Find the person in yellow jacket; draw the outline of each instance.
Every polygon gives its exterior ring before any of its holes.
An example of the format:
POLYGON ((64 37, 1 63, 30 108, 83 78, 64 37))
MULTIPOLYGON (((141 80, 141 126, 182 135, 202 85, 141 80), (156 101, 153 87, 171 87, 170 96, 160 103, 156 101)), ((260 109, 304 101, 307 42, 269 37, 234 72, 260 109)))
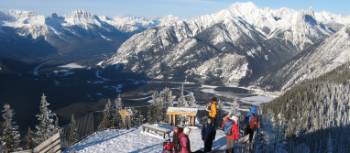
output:
POLYGON ((211 119, 214 123, 217 116, 218 112, 217 114, 217 98, 215 97, 213 97, 211 101, 211 103, 208 109, 209 109, 208 112, 209 110, 209 115, 208 115, 210 119, 211 119))

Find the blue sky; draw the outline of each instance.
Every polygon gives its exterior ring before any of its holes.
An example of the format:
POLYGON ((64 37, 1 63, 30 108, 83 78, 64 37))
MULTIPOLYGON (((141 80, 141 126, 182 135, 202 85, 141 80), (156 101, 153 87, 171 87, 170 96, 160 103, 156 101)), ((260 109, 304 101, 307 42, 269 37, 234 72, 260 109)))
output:
MULTIPOLYGON (((191 17, 215 12, 225 8, 236 2, 248 2, 244 0, 169 0, 0 0, 0 10, 4 11, 13 9, 33 11, 42 14, 48 15, 54 12, 62 15, 67 14, 72 11, 78 9, 86 10, 95 14, 111 16, 126 15, 151 17, 154 16, 163 16, 171 14, 176 16, 185 17, 191 17)), ((324 10, 345 15, 350 15, 350 0, 249 0, 260 7, 267 7, 276 8, 285 7, 297 9, 306 9, 311 7, 315 10, 324 10)))

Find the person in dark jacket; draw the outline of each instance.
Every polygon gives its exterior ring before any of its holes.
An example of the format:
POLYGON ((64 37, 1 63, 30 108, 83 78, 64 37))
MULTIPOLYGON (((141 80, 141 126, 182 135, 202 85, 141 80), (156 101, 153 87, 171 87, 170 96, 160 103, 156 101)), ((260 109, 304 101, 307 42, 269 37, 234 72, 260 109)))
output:
POLYGON ((204 152, 210 152, 212 149, 212 145, 215 138, 216 132, 215 127, 213 122, 212 124, 212 120, 209 118, 205 124, 203 125, 201 133, 202 139, 204 143, 204 152))

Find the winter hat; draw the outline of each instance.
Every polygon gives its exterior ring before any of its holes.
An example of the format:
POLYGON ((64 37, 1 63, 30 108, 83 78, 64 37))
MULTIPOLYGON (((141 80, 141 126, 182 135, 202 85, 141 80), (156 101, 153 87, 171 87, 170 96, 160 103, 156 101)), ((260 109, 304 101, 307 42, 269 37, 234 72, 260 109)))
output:
POLYGON ((232 115, 230 119, 236 122, 238 121, 238 117, 234 115, 233 116, 232 115))
POLYGON ((257 113, 257 109, 256 106, 252 106, 250 110, 250 111, 252 114, 256 114, 257 113))
POLYGON ((188 127, 185 127, 183 131, 183 132, 185 135, 189 135, 191 131, 192 130, 188 127))

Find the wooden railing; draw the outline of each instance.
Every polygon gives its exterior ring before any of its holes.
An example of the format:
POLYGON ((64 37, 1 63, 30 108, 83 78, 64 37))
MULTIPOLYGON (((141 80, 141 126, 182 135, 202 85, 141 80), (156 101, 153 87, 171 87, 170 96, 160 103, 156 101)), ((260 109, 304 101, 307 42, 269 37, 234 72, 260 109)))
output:
POLYGON ((51 137, 40 144, 33 149, 33 153, 61 153, 61 142, 60 133, 58 132, 52 136, 51 137))

